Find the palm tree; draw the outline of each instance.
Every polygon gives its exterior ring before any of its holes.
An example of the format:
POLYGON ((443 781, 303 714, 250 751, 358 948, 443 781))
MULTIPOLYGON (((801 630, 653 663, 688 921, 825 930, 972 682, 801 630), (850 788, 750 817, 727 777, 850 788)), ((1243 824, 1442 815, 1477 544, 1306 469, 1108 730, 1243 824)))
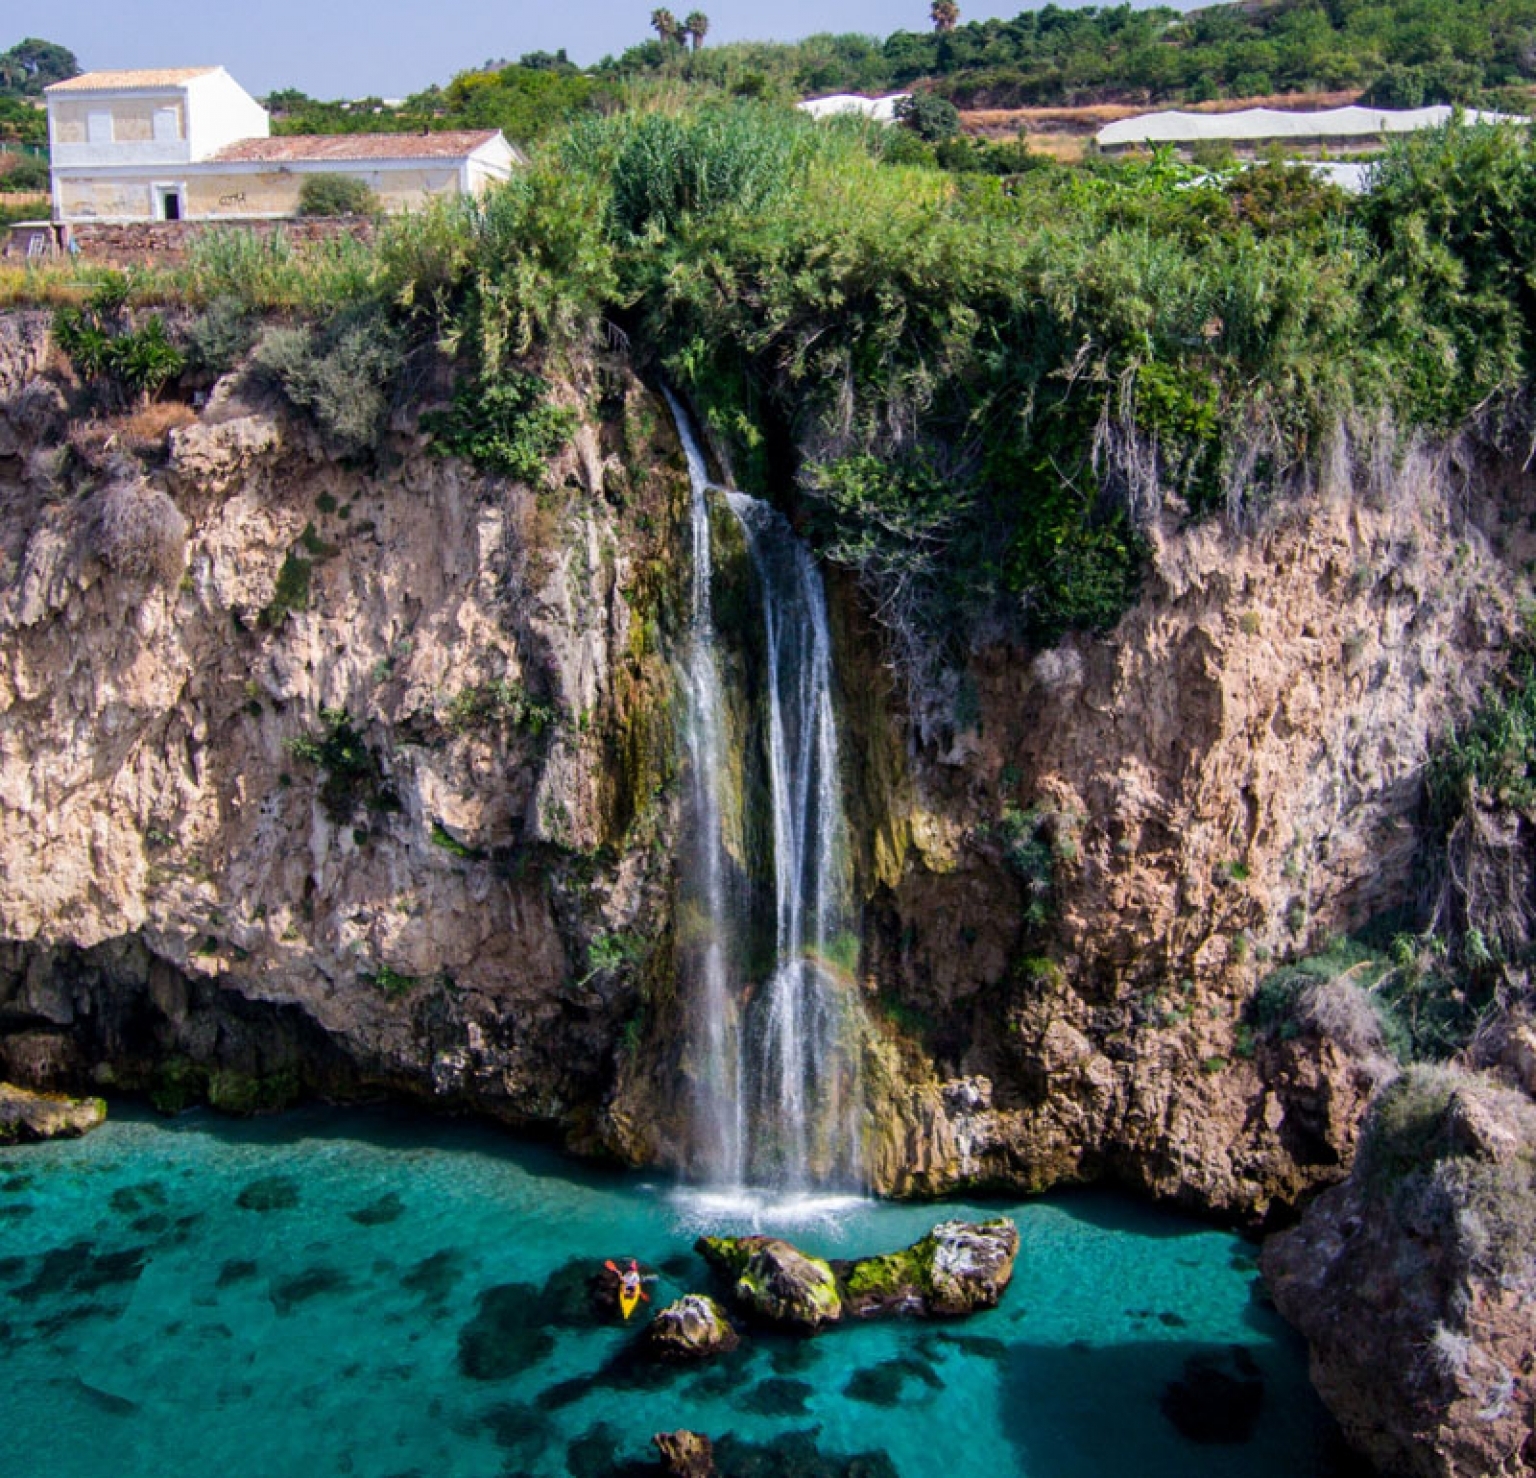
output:
POLYGON ((953 31, 960 18, 960 9, 955 0, 932 0, 930 7, 930 15, 935 30, 942 33, 953 31))
POLYGON ((709 21, 707 16, 700 11, 695 10, 689 13, 683 21, 683 34, 692 36, 694 53, 699 49, 709 29, 709 21))
POLYGON ((653 11, 651 17, 651 25, 663 43, 681 43, 683 39, 682 29, 671 11, 663 7, 653 11))

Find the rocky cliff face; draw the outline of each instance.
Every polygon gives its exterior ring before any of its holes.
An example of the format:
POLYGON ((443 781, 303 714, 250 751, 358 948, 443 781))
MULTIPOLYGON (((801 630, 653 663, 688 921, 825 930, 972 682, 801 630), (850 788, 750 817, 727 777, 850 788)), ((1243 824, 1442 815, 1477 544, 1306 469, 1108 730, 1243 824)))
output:
MULTIPOLYGON (((403 417, 364 466, 333 461, 307 424, 238 379, 221 383, 201 412, 100 423, 74 417, 41 320, 11 316, 0 341, 0 933, 0 1073, 39 1085, 115 1080, 250 1109, 300 1091, 401 1091, 546 1127, 633 1159, 666 1158, 676 1141, 678 1063, 673 989, 676 653, 681 644, 685 470, 663 407, 619 361, 588 367, 559 393, 582 408, 583 428, 541 490, 510 485, 435 456, 403 417)), ((1252 1218, 1344 1173, 1367 1096, 1389 1070, 1377 1044, 1304 1012, 1284 1036, 1254 1032, 1244 1006, 1272 964, 1403 901, 1418 840, 1419 775, 1430 741, 1498 659, 1526 534, 1410 458, 1373 486, 1335 489, 1238 537, 1213 526, 1163 529, 1143 598, 1109 639, 1076 638, 1047 653, 978 652, 966 719, 942 751, 912 745, 877 637, 849 588, 835 590, 848 776, 865 909, 867 1156, 877 1187, 909 1195, 1112 1175, 1161 1196, 1252 1218)))
POLYGON ((1245 1012, 1257 982, 1277 964, 1413 899, 1423 768, 1430 746, 1470 704, 1513 624, 1512 563, 1524 558, 1524 531, 1450 487, 1450 469, 1411 458, 1373 487, 1337 487, 1239 537, 1215 525, 1161 533, 1144 596, 1108 639, 1075 638, 1044 654, 988 650, 975 658, 976 718, 947 752, 898 765, 873 721, 862 729, 878 770, 902 770, 877 804, 887 847, 875 860, 870 982, 886 1018, 888 1104, 876 1152, 882 1182, 925 1192, 968 1183, 1046 1183, 1110 1172, 1150 1191, 1249 1216, 1342 1175, 1366 1099, 1391 1068, 1370 1033, 1343 1033, 1319 1011, 1281 1035, 1258 1032, 1245 1012))
POLYGON ((71 419, 40 321, 11 317, 0 342, 0 816, 0 934, 7 941, 0 978, 0 1072, 38 1083, 95 1077, 254 1107, 306 1088, 342 1093, 384 1086, 584 1134, 612 1081, 616 1048, 638 1015, 647 960, 665 952, 671 813, 661 801, 672 764, 671 678, 660 648, 673 618, 672 529, 686 488, 664 420, 636 382, 612 365, 587 400, 603 401, 543 490, 505 485, 431 455, 411 425, 401 424, 367 467, 332 462, 307 426, 238 380, 221 383, 203 412, 132 446, 144 418, 97 424, 71 419))

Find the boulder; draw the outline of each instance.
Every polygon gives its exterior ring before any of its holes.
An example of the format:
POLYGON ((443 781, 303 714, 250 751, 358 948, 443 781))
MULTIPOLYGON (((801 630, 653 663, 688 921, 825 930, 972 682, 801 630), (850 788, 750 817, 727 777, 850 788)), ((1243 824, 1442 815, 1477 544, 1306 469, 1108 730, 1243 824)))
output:
POLYGON ((849 1314, 862 1319, 900 1315, 923 1317, 955 1317, 996 1306, 1011 1278, 1019 1241, 1016 1225, 1005 1218, 979 1223, 952 1221, 937 1225, 931 1233, 902 1251, 836 1264, 849 1314))
POLYGON ((690 1293, 659 1311, 644 1331, 643 1340, 646 1351, 652 1358, 664 1363, 688 1363, 709 1359, 736 1349, 740 1341, 724 1310, 710 1297, 690 1293))
POLYGON ((106 1118, 106 1105, 100 1098, 74 1099, 60 1095, 40 1094, 0 1082, 0 1144, 37 1142, 60 1138, 78 1137, 99 1126, 106 1118))
POLYGON ((1350 1179, 1315 1199, 1296 1227, 1269 1239, 1261 1267, 1278 1309, 1308 1340, 1312 1381, 1352 1444, 1382 1470, 1414 1478, 1528 1474, 1536 1457, 1536 1391, 1530 1376, 1536 1365, 1536 1258, 1536 1106, 1492 1079, 1422 1065, 1409 1068, 1376 1098, 1350 1179))
POLYGON ((651 1440, 659 1452, 663 1472, 670 1478, 716 1478, 717 1472, 714 1460, 713 1445, 708 1437, 685 1429, 669 1433, 656 1433, 651 1440))
POLYGON ((738 1238, 701 1237, 695 1247, 715 1269, 731 1280, 731 1297, 736 1306, 752 1317, 774 1327, 809 1333, 842 1319, 843 1305, 837 1279, 829 1263, 807 1254, 782 1239, 764 1236, 750 1236, 738 1238))

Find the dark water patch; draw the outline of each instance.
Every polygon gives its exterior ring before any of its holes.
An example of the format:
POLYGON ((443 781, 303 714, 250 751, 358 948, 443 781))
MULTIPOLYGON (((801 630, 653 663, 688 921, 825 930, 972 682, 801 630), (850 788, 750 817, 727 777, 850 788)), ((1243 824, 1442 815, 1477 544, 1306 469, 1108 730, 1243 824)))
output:
POLYGON ((1187 1328, 1189 1322, 1186 1318, 1174 1311, 1162 1311, 1157 1316, 1159 1323, 1170 1328, 1187 1328))
POLYGON ((731 1478, 898 1478, 898 1470, 890 1457, 878 1450, 848 1455, 821 1452, 816 1445, 821 1429, 813 1428, 806 1431, 794 1432, 767 1443, 749 1443, 728 1434, 714 1445, 719 1471, 731 1478))
POLYGON ((19 1256, 0 1257, 0 1282, 13 1282, 18 1281, 24 1276, 27 1263, 27 1259, 19 1256))
POLYGON ((254 1279, 258 1273, 258 1262, 247 1259, 232 1259, 224 1262, 220 1269, 216 1282, 216 1288, 223 1289, 254 1279))
POLYGON ((274 1280, 269 1289, 269 1297, 278 1314, 287 1315, 297 1307, 315 1298, 345 1291, 353 1285, 350 1277, 341 1269, 326 1265, 315 1265, 294 1275, 274 1280))
POLYGON ((779 1375, 791 1375, 804 1372, 817 1361, 817 1349, 815 1343, 808 1339, 793 1339, 782 1342, 771 1352, 770 1361, 773 1371, 779 1375))
POLYGON ((0 1220, 19 1220, 27 1218, 34 1214, 35 1208, 31 1203, 22 1202, 0 1207, 0 1220))
POLYGON ((377 1226, 386 1225, 398 1220, 404 1214, 405 1206, 399 1195, 391 1191, 367 1205, 347 1213, 349 1219, 362 1226, 377 1226))
POLYGON ((507 1284, 492 1287, 481 1292, 476 1313, 460 1330, 458 1345, 458 1363, 461 1373, 474 1381, 504 1379, 546 1359, 554 1350, 555 1340, 544 1326, 538 1303, 539 1290, 530 1284, 507 1284))
POLYGON ((141 1276, 151 1249, 146 1246, 137 1246, 110 1253, 98 1254, 89 1259, 74 1277, 72 1286, 76 1291, 90 1293, 106 1287, 136 1282, 141 1276))
POLYGON ((34 1177, 30 1172, 21 1172, 9 1175, 0 1185, 0 1191, 13 1194, 18 1193, 26 1189, 32 1184, 34 1177))
POLYGON ((37 1320, 33 1327, 34 1334, 45 1339, 51 1339, 73 1330, 76 1325, 95 1319, 108 1320, 115 1318, 121 1313, 120 1305, 97 1301, 80 1301, 55 1309, 37 1320))
POLYGON ((287 1176, 275 1175, 257 1179, 242 1189, 236 1199, 236 1204, 242 1208, 262 1213, 296 1208, 300 1199, 300 1188, 297 1181, 287 1176))
POLYGON ((462 1276, 463 1258, 461 1253, 454 1249, 446 1249, 430 1255, 413 1265, 400 1279, 402 1287, 419 1295, 428 1305, 441 1305, 445 1302, 462 1276))
POLYGON ((868 1404, 891 1408, 903 1404, 908 1386, 916 1381, 932 1389, 942 1389, 943 1382, 927 1362, 912 1356, 898 1356, 874 1366, 855 1371, 843 1388, 848 1398, 868 1404))
POLYGON ((138 1217, 130 1224, 131 1230, 142 1235, 158 1236, 170 1229, 172 1225, 171 1218, 163 1212, 155 1212, 138 1217))
POLYGON ((576 1377, 561 1381, 541 1391, 538 1398, 541 1407, 549 1411, 561 1410, 575 1404, 585 1398, 593 1389, 593 1381, 586 1377, 576 1377))
POLYGON ((627 1462, 620 1459, 619 1453, 626 1440, 624 1434, 604 1422, 600 1422, 567 1445, 566 1453, 566 1471, 570 1478, 654 1478, 658 1470, 654 1463, 627 1462))
POLYGON ((700 1260, 688 1254, 673 1254, 659 1264, 659 1269, 669 1280, 681 1286, 686 1286, 698 1279, 703 1270, 700 1260))
POLYGON ((61 1248, 53 1249, 43 1254, 30 1280, 13 1290, 12 1296, 23 1303, 32 1303, 42 1298, 59 1295, 69 1290, 82 1270, 88 1266, 92 1255, 90 1242, 80 1241, 61 1248))
POLYGON ((138 1184, 119 1187, 111 1193, 108 1204, 114 1212, 125 1215, 137 1215, 155 1208, 163 1208, 169 1203, 163 1184, 158 1181, 148 1181, 138 1184))
POLYGON ((584 1328, 600 1322, 608 1322, 617 1315, 616 1296, 611 1289, 615 1279, 602 1264, 591 1259, 573 1259, 560 1266, 548 1277, 538 1295, 545 1321, 550 1325, 569 1328, 584 1328))
POLYGON ((139 1408, 138 1403, 102 1389, 76 1377, 73 1382, 73 1389, 96 1410, 115 1417, 125 1417, 133 1415, 139 1408))
POLYGON ((1006 1341, 990 1336, 957 1333, 950 1331, 935 1331, 925 1335, 918 1345, 925 1358, 933 1360, 946 1348, 957 1350, 971 1359, 999 1362, 1007 1358, 1010 1349, 1006 1341))
POLYGON ((1237 1445, 1251 1441, 1262 1410, 1264 1398, 1264 1377, 1249 1351, 1240 1345, 1222 1354, 1200 1352, 1186 1360, 1181 1376, 1167 1385, 1159 1403, 1163 1414, 1185 1438, 1197 1443, 1237 1445))
POLYGON ((769 1417, 797 1417, 807 1414, 807 1402, 816 1389, 806 1382, 783 1377, 771 1377, 750 1388, 741 1399, 740 1404, 744 1409, 769 1417))
POLYGON ((480 1414, 478 1421, 500 1449, 525 1459, 536 1457, 552 1444, 552 1427, 547 1414, 533 1403, 503 1402, 488 1408, 480 1414))

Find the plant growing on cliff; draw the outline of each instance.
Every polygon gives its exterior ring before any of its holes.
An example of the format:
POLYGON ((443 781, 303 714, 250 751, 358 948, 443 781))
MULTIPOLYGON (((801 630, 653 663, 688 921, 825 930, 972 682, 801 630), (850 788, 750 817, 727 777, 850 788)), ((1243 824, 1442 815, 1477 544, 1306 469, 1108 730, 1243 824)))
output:
POLYGON ((407 357, 404 339, 380 306, 367 305, 339 313, 323 326, 272 327, 264 333, 254 352, 255 367, 297 408, 308 411, 337 450, 352 455, 378 444, 407 357))
POLYGON ((549 383, 537 375, 510 371, 488 382, 460 382, 448 410, 423 414, 422 427, 433 437, 433 449, 441 456, 462 456, 486 471, 538 486, 547 479, 549 460, 568 442, 579 421, 574 409, 549 403, 549 383))
POLYGON ((398 801, 384 774, 382 762, 355 727, 350 714, 345 709, 323 708, 320 713, 321 727, 318 733, 301 734, 286 741, 286 747, 295 759, 315 765, 325 773, 319 796, 328 817, 338 826, 349 822, 360 805, 376 811, 397 810, 398 801))
POLYGON ((68 356, 80 376, 114 405, 121 406, 136 398, 149 402, 187 367, 184 354, 171 342, 162 317, 153 315, 136 327, 128 318, 128 304, 134 284, 126 274, 113 272, 103 275, 80 307, 62 307, 55 312, 52 329, 55 344, 68 356))

